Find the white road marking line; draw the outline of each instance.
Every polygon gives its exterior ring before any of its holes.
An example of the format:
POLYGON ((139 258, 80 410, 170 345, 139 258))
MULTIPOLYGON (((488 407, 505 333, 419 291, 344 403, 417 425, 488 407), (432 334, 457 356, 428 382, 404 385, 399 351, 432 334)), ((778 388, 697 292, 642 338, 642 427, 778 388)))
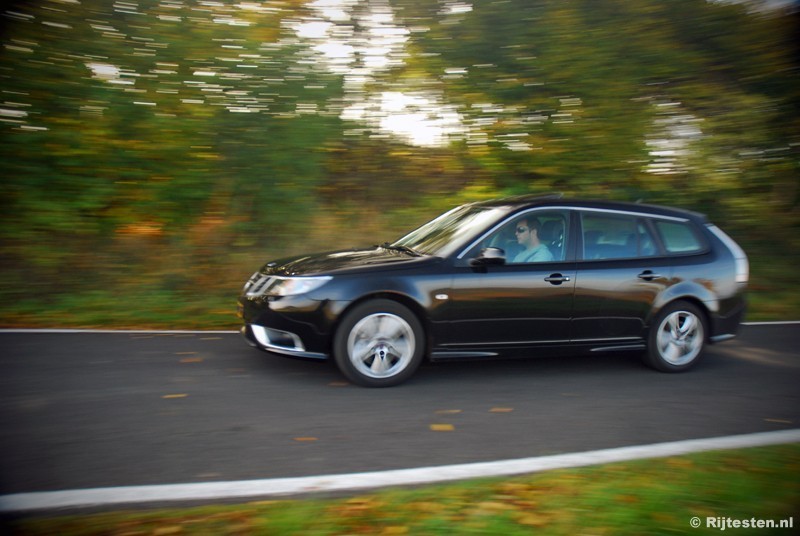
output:
POLYGON ((724 450, 783 444, 800 442, 800 429, 703 439, 689 440, 511 460, 362 473, 239 481, 120 487, 9 494, 0 497, 0 512, 19 512, 49 510, 61 508, 82 508, 141 503, 214 500, 282 496, 322 492, 361 490, 393 486, 429 484, 457 480, 525 474, 557 469, 572 468, 626 461, 676 456, 713 450, 724 450))
POLYGON ((741 325, 748 326, 757 326, 780 325, 793 325, 800 324, 800 319, 795 321, 771 321, 749 322, 745 322, 741 325))

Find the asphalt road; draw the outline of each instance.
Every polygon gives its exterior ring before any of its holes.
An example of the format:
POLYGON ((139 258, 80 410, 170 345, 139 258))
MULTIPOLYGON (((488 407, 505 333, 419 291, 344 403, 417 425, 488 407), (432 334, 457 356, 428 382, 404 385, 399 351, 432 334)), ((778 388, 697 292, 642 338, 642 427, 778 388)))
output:
POLYGON ((509 361, 425 364, 408 384, 389 389, 365 389, 346 384, 331 364, 293 360, 252 350, 235 334, 31 333, 0 333, 0 494, 99 487, 307 476, 508 459, 671 441, 797 428, 800 421, 800 332, 795 325, 745 326, 740 338, 714 346, 692 372, 672 375, 650 371, 632 354, 509 361))

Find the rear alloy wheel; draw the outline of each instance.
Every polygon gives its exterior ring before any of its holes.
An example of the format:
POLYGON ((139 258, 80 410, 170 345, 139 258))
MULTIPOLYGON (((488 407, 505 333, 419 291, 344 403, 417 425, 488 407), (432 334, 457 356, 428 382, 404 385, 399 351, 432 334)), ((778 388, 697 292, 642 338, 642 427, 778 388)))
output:
POLYGON ((646 363, 656 369, 667 372, 677 372, 685 370, 694 365, 701 356, 705 346, 706 338, 705 316, 697 306, 687 302, 676 302, 667 306, 658 314, 649 335, 646 356, 646 363))
POLYGON ((422 360, 425 345, 423 328, 414 314, 407 308, 399 303, 388 300, 375 300, 359 305, 346 315, 336 333, 334 343, 334 355, 337 366, 348 379, 359 385, 370 387, 386 387, 396 385, 408 379, 415 371, 422 360))

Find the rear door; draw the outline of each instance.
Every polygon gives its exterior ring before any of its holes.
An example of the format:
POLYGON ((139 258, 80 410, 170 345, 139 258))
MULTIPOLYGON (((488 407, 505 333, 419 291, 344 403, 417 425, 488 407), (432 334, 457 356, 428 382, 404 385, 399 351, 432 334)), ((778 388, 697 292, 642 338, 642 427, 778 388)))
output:
POLYGON ((649 220, 644 215, 616 211, 584 209, 578 212, 579 237, 577 271, 572 328, 572 344, 592 346, 623 346, 636 345, 644 342, 645 329, 656 298, 670 285, 672 274, 669 259, 662 254, 649 220))

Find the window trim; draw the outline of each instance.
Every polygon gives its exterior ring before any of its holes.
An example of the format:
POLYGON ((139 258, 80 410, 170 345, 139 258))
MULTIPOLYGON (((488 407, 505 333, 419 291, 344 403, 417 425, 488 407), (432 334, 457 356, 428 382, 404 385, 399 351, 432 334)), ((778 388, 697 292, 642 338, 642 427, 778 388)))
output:
POLYGON ((651 212, 644 212, 628 210, 595 208, 593 207, 573 207, 570 209, 579 213, 584 212, 592 212, 611 213, 623 215, 629 215, 642 218, 655 219, 659 219, 691 223, 690 219, 685 217, 671 216, 667 215, 655 214, 651 212))
POLYGON ((557 262, 609 262, 684 257, 707 253, 709 249, 709 243, 702 234, 695 231, 695 235, 699 238, 702 246, 700 250, 683 253, 671 253, 667 251, 660 233, 654 223, 658 220, 686 223, 695 228, 691 219, 687 217, 660 214, 644 211, 613 209, 608 208, 559 205, 550 206, 534 207, 515 212, 502 219, 472 241, 455 256, 455 261, 461 261, 473 247, 513 219, 521 217, 532 212, 552 210, 561 210, 573 215, 568 217, 568 221, 572 228, 565 235, 565 239, 571 242, 565 252, 565 259, 557 262), (644 257, 639 256, 607 259, 583 259, 583 233, 582 214, 591 212, 632 216, 637 219, 641 219, 650 232, 656 244, 658 251, 656 255, 644 257))

